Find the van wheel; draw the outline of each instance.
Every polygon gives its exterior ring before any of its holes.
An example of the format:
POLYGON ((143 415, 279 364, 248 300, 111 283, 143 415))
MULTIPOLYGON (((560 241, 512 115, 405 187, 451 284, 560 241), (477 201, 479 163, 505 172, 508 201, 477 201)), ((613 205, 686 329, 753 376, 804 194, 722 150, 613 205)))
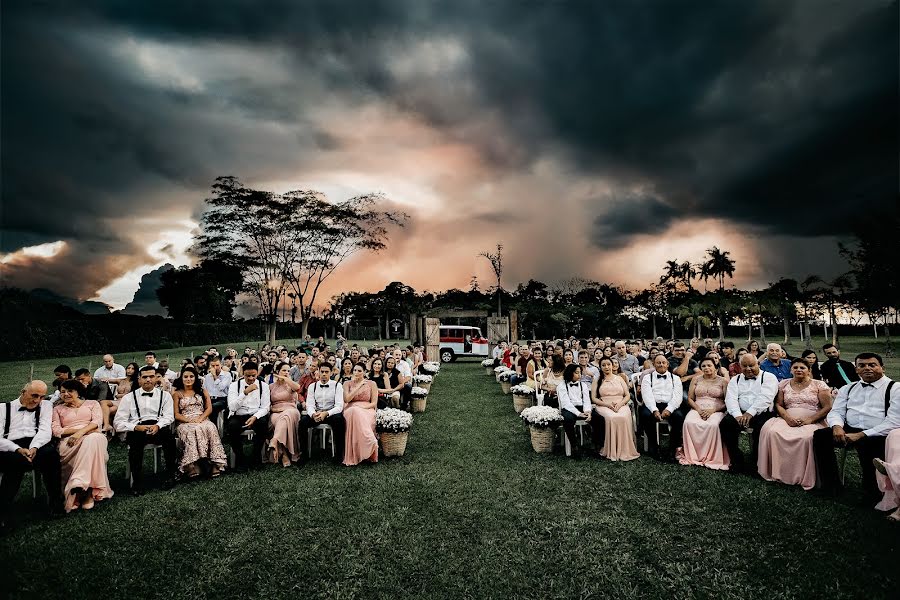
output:
POLYGON ((449 363, 455 360, 455 356, 453 350, 449 349, 442 349, 440 355, 441 361, 445 363, 449 363))

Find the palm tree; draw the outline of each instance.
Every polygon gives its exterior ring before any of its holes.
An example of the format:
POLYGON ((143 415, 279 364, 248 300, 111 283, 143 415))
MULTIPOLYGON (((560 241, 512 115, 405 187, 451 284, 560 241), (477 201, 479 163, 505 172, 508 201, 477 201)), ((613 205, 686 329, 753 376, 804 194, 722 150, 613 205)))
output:
POLYGON ((806 291, 811 292, 814 299, 827 309, 832 328, 831 343, 837 345, 838 340, 837 325, 837 311, 840 305, 844 304, 848 293, 852 288, 853 281, 850 272, 838 276, 829 282, 816 275, 808 277, 801 286, 806 291))
POLYGON ((682 270, 681 265, 676 258, 673 260, 667 260, 664 269, 664 273, 660 278, 659 283, 662 287, 662 291, 666 308, 666 312, 669 318, 670 324, 670 339, 675 339, 675 326, 672 305, 676 296, 678 283, 682 280, 682 270))
POLYGON ((724 280, 726 275, 732 279, 735 271, 735 261, 729 257, 730 252, 720 250, 716 245, 706 251, 707 260, 700 264, 700 276, 706 285, 708 278, 713 277, 718 281, 718 297, 719 305, 716 314, 719 327, 719 340, 724 341, 724 312, 722 304, 724 300, 724 280))
POLYGON ((688 261, 684 261, 679 267, 680 278, 686 287, 688 292, 693 292, 692 280, 697 276, 696 266, 688 261))

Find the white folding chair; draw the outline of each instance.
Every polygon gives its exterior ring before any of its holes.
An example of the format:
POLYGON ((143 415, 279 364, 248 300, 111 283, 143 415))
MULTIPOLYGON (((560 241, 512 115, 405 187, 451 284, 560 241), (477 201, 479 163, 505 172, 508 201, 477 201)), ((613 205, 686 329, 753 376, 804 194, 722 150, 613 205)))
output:
MULTIPOLYGON (((159 454, 161 450, 161 445, 155 444, 147 444, 144 449, 144 451, 153 451, 153 472, 158 473, 159 458, 159 454)), ((130 461, 126 458, 125 471, 125 477, 129 480, 129 484, 133 484, 132 478, 132 474, 130 465, 130 461)))
POLYGON ((534 373, 534 377, 536 384, 536 389, 535 394, 536 398, 537 406, 543 406, 546 393, 542 388, 543 382, 543 371, 534 373))
MULTIPOLYGON (((579 445, 584 446, 584 428, 588 427, 588 422, 584 419, 578 419, 575 423, 576 432, 579 434, 579 445)), ((566 456, 571 456, 572 452, 571 444, 563 428, 562 436, 564 441, 566 456)))
POLYGON ((330 434, 331 450, 331 455, 334 459, 336 452, 333 430, 331 426, 325 423, 321 423, 310 429, 307 438, 307 460, 311 457, 312 446, 313 442, 313 436, 316 431, 321 431, 321 448, 324 452, 326 445, 326 439, 330 434))
MULTIPOLYGON (((229 445, 229 467, 233 469, 235 465, 236 461, 236 455, 233 449, 229 445)), ((251 441, 255 438, 255 432, 251 429, 247 429, 242 432, 241 435, 251 441)), ((265 450, 263 447, 263 451, 265 450)))
MULTIPOLYGON (((34 470, 31 471, 32 479, 32 495, 33 499, 36 499, 38 490, 37 482, 38 476, 37 472, 34 470)), ((0 473, 0 482, 2 482, 3 475, 4 474, 0 473)))

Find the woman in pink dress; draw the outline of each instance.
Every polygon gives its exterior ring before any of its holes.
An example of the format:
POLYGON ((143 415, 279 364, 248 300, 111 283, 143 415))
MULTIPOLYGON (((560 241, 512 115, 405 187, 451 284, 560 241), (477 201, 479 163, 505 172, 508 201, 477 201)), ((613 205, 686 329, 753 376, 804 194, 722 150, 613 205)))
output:
POLYGON ((876 477, 880 490, 884 492, 883 498, 875 508, 882 511, 896 510, 887 517, 891 520, 900 523, 900 483, 900 429, 895 429, 887 435, 885 446, 885 461, 877 458, 873 461, 877 472, 876 477))
POLYGON ((179 472, 191 479, 201 474, 201 461, 208 460, 212 477, 218 477, 227 465, 227 457, 216 426, 209 419, 212 409, 211 401, 207 391, 203 390, 195 366, 189 365, 182 369, 181 375, 173 384, 174 419, 177 424, 176 432, 182 447, 182 453, 178 468, 179 472))
POLYGON ((86 390, 78 380, 67 380, 61 384, 60 397, 63 403, 54 407, 51 427, 53 436, 61 439, 58 447, 62 468, 62 478, 64 485, 65 511, 69 512, 78 507, 88 510, 94 507, 94 503, 114 495, 109 483, 107 469, 108 456, 106 436, 99 431, 103 421, 102 410, 97 400, 83 400, 86 390))
POLYGON ((275 463, 280 462, 283 467, 289 467, 300 459, 301 453, 299 434, 300 413, 297 407, 299 384, 294 382, 290 376, 290 364, 286 362, 280 362, 275 367, 273 383, 269 386, 271 403, 270 428, 273 432, 269 442, 270 462, 275 463))
POLYGON ((813 379, 809 364, 802 358, 795 358, 791 364, 792 378, 781 381, 775 401, 775 408, 781 418, 768 420, 761 430, 759 442, 758 471, 761 477, 768 481, 778 481, 791 485, 801 485, 806 491, 816 486, 816 467, 813 449, 813 433, 824 426, 824 418, 831 409, 832 401, 829 386, 822 381, 813 379))
POLYGON ((343 413, 346 424, 345 447, 343 464, 349 466, 356 465, 365 460, 377 463, 378 457, 378 442, 375 434, 376 420, 375 416, 378 398, 378 389, 374 381, 365 379, 365 368, 361 362, 353 366, 352 379, 344 384, 344 409, 343 413))
POLYGON ((705 356, 700 365, 702 376, 692 379, 688 392, 688 402, 691 409, 684 421, 683 430, 683 446, 675 452, 677 460, 683 465, 698 465, 717 470, 727 470, 730 462, 727 450, 722 442, 719 425, 725 414, 725 405, 724 401, 727 387, 727 380, 719 372, 714 359, 705 356))
POLYGON ((629 407, 630 397, 628 386, 614 370, 613 359, 605 357, 600 360, 601 376, 593 381, 591 395, 594 410, 604 421, 605 441, 599 452, 601 456, 614 461, 629 461, 640 457, 634 442, 634 429, 632 412, 629 407))

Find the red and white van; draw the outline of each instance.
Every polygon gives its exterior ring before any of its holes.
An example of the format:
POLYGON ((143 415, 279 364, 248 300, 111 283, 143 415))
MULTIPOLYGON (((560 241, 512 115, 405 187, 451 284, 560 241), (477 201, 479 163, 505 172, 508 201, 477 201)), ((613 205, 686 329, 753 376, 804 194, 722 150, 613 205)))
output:
POLYGON ((483 337, 479 327, 455 325, 440 325, 440 360, 445 363, 454 361, 458 357, 487 357, 489 353, 489 341, 483 337))

